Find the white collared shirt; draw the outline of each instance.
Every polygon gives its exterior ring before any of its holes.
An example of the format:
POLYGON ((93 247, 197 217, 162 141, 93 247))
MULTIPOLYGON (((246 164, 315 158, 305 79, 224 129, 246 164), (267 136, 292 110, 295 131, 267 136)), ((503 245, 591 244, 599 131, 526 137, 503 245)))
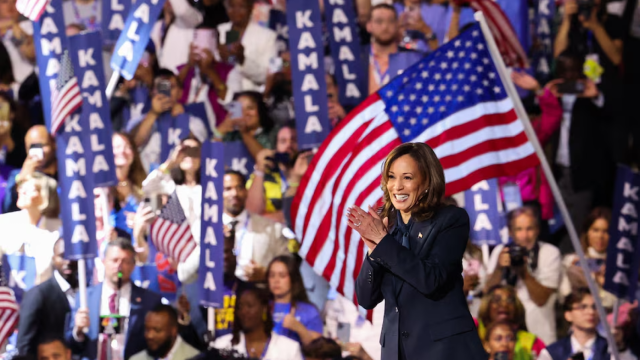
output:
POLYGON ((69 304, 71 309, 75 309, 75 300, 76 290, 71 288, 70 284, 64 279, 60 273, 56 270, 55 272, 54 270, 54 277, 56 281, 65 295, 69 304))
MULTIPOLYGON (((129 316, 130 309, 131 295, 131 291, 132 287, 130 282, 122 285, 119 300, 117 304, 118 306, 118 314, 122 316, 129 316)), ((116 291, 107 285, 105 281, 102 284, 102 289, 100 309, 100 316, 112 314, 109 308, 109 299, 112 294, 116 293, 116 291)))
POLYGON ((171 349, 164 358, 160 358, 157 360, 171 360, 173 357, 176 351, 179 347, 181 345, 182 341, 181 337, 178 335, 171 349))
MULTIPOLYGON (((572 350, 571 354, 575 354, 579 352, 583 353, 585 360, 589 360, 593 358, 593 351, 594 343, 597 337, 595 336, 584 344, 585 345, 580 345, 576 338, 572 335, 570 339, 572 350)), ((553 360, 550 354, 547 349, 542 349, 538 357, 538 360, 553 360)))
POLYGON ((229 225, 233 220, 237 221, 235 229, 235 244, 234 248, 237 259, 238 266, 236 268, 235 275, 239 278, 246 281, 247 279, 244 268, 247 265, 249 265, 253 257, 253 242, 251 237, 244 236, 251 231, 250 230, 249 220, 250 216, 246 210, 243 210, 239 215, 234 218, 226 213, 223 213, 222 219, 224 225, 229 225))

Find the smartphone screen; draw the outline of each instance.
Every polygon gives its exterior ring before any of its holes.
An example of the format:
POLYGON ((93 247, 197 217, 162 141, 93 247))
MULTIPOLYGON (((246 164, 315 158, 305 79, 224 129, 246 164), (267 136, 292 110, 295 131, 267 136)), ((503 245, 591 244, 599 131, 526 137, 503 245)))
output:
POLYGON ((168 97, 172 96, 171 95, 171 84, 170 80, 164 79, 160 79, 156 84, 156 92, 160 94, 162 94, 168 97))
POLYGON ((344 343, 348 343, 350 339, 350 332, 351 324, 349 323, 338 322, 337 331, 337 337, 340 342, 344 343))
POLYGON ((233 101, 228 104, 228 109, 229 115, 231 119, 238 119, 242 118, 243 112, 242 108, 242 104, 237 101, 233 101))
POLYGON ((42 160, 44 156, 43 144, 32 144, 29 149, 29 151, 28 155, 30 158, 34 158, 38 160, 42 160))
POLYGON ((565 81, 557 85, 557 89, 558 93, 565 94, 581 94, 585 91, 585 86, 583 82, 579 81, 565 81))
POLYGON ((229 30, 226 34, 226 44, 229 45, 238 42, 240 38, 240 35, 238 31, 234 30, 229 30))

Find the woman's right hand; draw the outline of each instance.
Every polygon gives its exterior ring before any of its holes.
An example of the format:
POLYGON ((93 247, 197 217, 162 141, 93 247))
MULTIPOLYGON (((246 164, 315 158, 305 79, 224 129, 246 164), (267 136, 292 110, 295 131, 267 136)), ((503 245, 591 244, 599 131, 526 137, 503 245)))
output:
POLYGON ((275 150, 267 149, 263 149, 259 151, 256 157, 256 169, 264 173, 268 173, 275 169, 275 164, 272 159, 275 154, 275 150))
POLYGON ((570 18, 578 12, 578 6, 576 1, 574 0, 566 0, 564 6, 564 15, 563 19, 566 20, 570 20, 570 18))

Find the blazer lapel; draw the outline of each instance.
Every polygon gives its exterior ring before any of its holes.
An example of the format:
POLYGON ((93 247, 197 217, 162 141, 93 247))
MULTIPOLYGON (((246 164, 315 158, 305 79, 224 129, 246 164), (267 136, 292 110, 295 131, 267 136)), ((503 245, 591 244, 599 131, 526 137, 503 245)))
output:
POLYGON ((131 282, 131 287, 130 310, 129 315, 127 332, 125 340, 125 348, 130 338, 132 329, 136 323, 137 320, 143 310, 142 307, 142 290, 131 282))
MULTIPOLYGON (((432 219, 428 219, 428 220, 422 223, 415 223, 412 227, 410 234, 409 242, 410 242, 411 251, 418 256, 422 253, 422 250, 426 243, 428 242, 429 236, 433 227, 433 223, 432 219)), ((399 295, 402 289, 405 282, 401 279, 393 275, 396 284, 399 282, 399 285, 396 285, 396 299, 399 295)))

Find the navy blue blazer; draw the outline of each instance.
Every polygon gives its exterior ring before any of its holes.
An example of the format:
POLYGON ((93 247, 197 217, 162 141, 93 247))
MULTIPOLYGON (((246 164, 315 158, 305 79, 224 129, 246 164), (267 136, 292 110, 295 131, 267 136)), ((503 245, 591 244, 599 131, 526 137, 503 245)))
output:
POLYGON ((463 292, 462 261, 469 234, 469 219, 465 210, 454 206, 440 208, 431 219, 413 224, 410 235, 410 250, 404 247, 391 235, 386 235, 364 262, 356 281, 356 292, 359 304, 367 309, 372 309, 385 299, 385 313, 380 341, 383 360, 398 360, 400 341, 406 359, 432 359, 465 360, 488 359, 480 340, 463 292))
MULTIPOLYGON (((163 302, 161 296, 151 291, 138 287, 132 283, 130 306, 130 311, 127 332, 125 339, 125 348, 124 357, 127 359, 139 352, 146 349, 146 342, 144 336, 144 325, 146 313, 163 302)), ((78 297, 77 296, 76 303, 66 336, 67 343, 69 344, 74 355, 79 355, 84 360, 93 360, 97 358, 97 348, 99 337, 99 326, 102 284, 100 283, 87 289, 87 298, 90 320, 90 326, 83 342, 76 341, 73 336, 73 329, 75 322, 75 314, 80 306, 78 297)))
MULTIPOLYGON (((546 348, 553 360, 567 360, 573 353, 570 336, 567 336, 546 347, 546 348)), ((609 360, 611 356, 608 352, 608 345, 607 340, 599 335, 598 334, 595 343, 595 347, 592 360, 609 360)))

